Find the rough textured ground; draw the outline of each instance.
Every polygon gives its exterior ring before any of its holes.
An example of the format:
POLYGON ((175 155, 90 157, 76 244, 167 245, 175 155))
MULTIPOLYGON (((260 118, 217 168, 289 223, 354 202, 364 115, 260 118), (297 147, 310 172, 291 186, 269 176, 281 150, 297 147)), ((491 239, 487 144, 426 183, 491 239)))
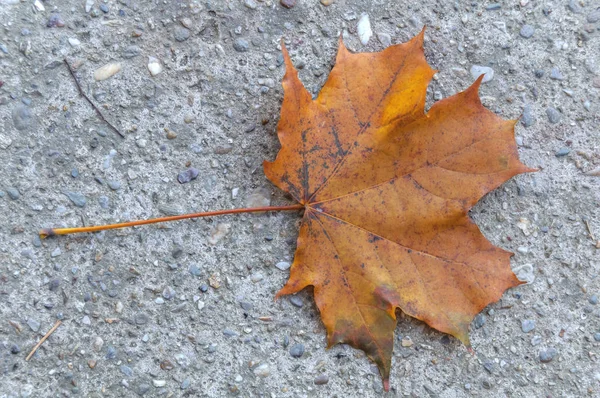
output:
POLYGON ((310 292, 272 302, 290 272, 274 265, 292 260, 299 219, 295 213, 230 216, 39 241, 38 228, 100 224, 176 213, 246 206, 247 202, 290 203, 263 176, 261 161, 273 158, 278 148, 275 132, 282 95, 280 40, 283 36, 306 87, 316 93, 328 76, 341 32, 353 51, 378 51, 388 44, 406 41, 427 24, 425 48, 428 62, 440 71, 429 87, 428 104, 470 86, 473 65, 493 68, 494 77, 480 89, 484 104, 507 119, 523 116, 516 130, 522 161, 540 172, 517 177, 484 198, 471 214, 491 242, 516 253, 511 264, 519 276, 532 282, 511 290, 477 317, 470 330, 475 356, 457 341, 400 315, 391 379, 391 396, 600 397, 600 304, 600 256, 596 241, 600 238, 600 177, 584 174, 600 167, 600 20, 595 1, 531 0, 488 2, 426 0, 410 7, 406 1, 351 1, 299 0, 288 10, 275 0, 137 1, 90 1, 87 13, 84 0, 41 1, 44 10, 35 8, 33 0, 0 0, 0 396, 266 396, 289 397, 376 396, 384 394, 377 369, 359 352, 342 345, 325 351, 325 334, 310 292), (112 131, 80 96, 62 60, 72 63, 83 88, 125 138, 112 131), (375 34, 365 47, 359 42, 355 26, 362 13, 368 13, 375 34), (94 81, 93 72, 107 63, 121 63, 122 70, 107 80, 94 81), (24 357, 59 318, 64 322, 27 363, 24 357), (183 185, 176 176, 191 166, 199 170, 198 178, 183 185), (147 71, 148 55, 157 58, 165 70, 154 77, 147 71))

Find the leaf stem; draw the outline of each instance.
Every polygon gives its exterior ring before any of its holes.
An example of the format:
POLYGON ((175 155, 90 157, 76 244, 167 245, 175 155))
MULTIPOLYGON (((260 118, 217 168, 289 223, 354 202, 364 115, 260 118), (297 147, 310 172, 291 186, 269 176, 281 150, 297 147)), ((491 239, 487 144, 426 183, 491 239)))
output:
POLYGON ((43 239, 49 236, 70 234, 77 233, 93 232, 143 225, 194 218, 207 217, 231 214, 248 213, 274 211, 291 211, 304 209, 304 205, 298 204, 294 205, 267 207, 243 208, 194 213, 172 216, 113 224, 97 226, 80 227, 70 228, 45 228, 40 230, 39 235, 43 239))

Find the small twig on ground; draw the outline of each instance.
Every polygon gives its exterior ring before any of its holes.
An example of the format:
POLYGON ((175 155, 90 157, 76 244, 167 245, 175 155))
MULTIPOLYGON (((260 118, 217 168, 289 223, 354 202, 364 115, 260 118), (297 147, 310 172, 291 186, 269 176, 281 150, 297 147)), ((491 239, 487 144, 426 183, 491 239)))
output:
POLYGON ((586 220, 584 220, 584 222, 587 228, 589 235, 593 241, 596 241, 595 237, 590 226, 588 221, 586 220))
POLYGON ((62 322, 59 319, 54 325, 42 338, 36 345, 28 355, 26 358, 26 361, 30 361, 29 360, 34 354, 37 350, 52 333, 59 327, 62 322))
POLYGON ((118 129, 107 120, 99 109, 90 99, 83 91, 77 78, 75 75, 73 70, 68 62, 65 57, 64 62, 78 89, 79 93, 92 107, 96 112, 101 120, 102 120, 114 131, 123 138, 125 137, 118 129))

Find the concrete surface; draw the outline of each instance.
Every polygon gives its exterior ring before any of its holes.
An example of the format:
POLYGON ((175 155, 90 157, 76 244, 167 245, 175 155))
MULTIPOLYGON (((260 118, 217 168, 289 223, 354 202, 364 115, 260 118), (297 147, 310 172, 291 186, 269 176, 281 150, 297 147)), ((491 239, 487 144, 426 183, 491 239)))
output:
POLYGON ((300 218, 294 213, 243 215, 41 240, 36 235, 38 228, 100 224, 186 212, 246 206, 246 202, 284 204, 290 200, 266 181, 260 162, 274 157, 279 147, 275 134, 282 95, 280 37, 285 40, 307 88, 315 93, 328 77, 341 31, 350 50, 377 51, 389 44, 406 41, 427 24, 425 48, 428 62, 440 71, 429 87, 428 104, 469 87, 480 67, 493 69, 493 78, 480 89, 484 104, 507 119, 523 116, 516 130, 522 161, 540 172, 515 178, 483 199, 471 214, 491 242, 516 253, 511 264, 521 278, 532 282, 511 290, 477 317, 470 331, 476 355, 470 355, 458 341, 400 315, 389 396, 436 397, 600 397, 600 334, 599 277, 600 202, 599 3, 592 1, 547 0, 475 1, 402 1, 300 0, 290 9, 276 1, 244 0, 167 1, 0 0, 0 396, 144 396, 344 397, 384 395, 377 369, 363 354, 344 345, 325 350, 325 332, 309 291, 274 302, 273 297, 289 275, 284 263, 292 260, 300 218), (81 97, 62 61, 65 56, 75 68, 83 89, 126 138, 114 134, 81 97), (365 46, 360 43, 355 26, 367 12, 374 35, 365 46), (27 363, 24 357, 59 318, 64 322, 27 363), (94 71, 108 63, 119 63, 122 70, 106 80, 94 81, 94 71), (194 166, 199 172, 197 179, 181 185, 176 176, 194 166), (148 56, 155 57, 164 70, 153 77, 148 71, 148 56))

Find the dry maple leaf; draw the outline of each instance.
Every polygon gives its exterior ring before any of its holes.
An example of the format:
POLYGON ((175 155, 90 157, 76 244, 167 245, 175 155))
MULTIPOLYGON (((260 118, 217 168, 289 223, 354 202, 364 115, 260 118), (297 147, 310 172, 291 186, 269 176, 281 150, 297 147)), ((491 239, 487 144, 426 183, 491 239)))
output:
POLYGON ((283 81, 284 95, 278 134, 282 147, 275 161, 264 163, 265 175, 277 186, 292 195, 305 209, 289 280, 277 295, 293 294, 310 285, 314 287, 314 297, 327 331, 328 346, 343 342, 364 351, 379 367, 386 392, 388 390, 397 308, 438 330, 453 335, 469 347, 468 328, 475 315, 489 304, 498 300, 506 289, 521 284, 510 268, 511 253, 492 245, 469 218, 468 211, 484 195, 519 173, 533 171, 519 161, 514 135, 515 120, 505 121, 482 106, 477 93, 482 77, 465 91, 435 103, 425 115, 424 109, 427 86, 434 73, 425 60, 423 49, 424 31, 405 44, 393 45, 378 53, 351 53, 340 43, 335 65, 316 99, 304 88, 285 48, 283 52, 286 70, 283 81))
POLYGON ((385 389, 388 390, 397 309, 459 339, 469 348, 468 328, 475 315, 490 303, 497 301, 505 290, 521 283, 511 271, 509 259, 512 254, 489 243, 468 216, 469 209, 484 195, 519 173, 534 171, 519 162, 514 135, 515 121, 505 121, 482 106, 477 93, 482 76, 468 90, 434 104, 425 115, 424 109, 427 86, 434 73, 425 60, 423 49, 424 31, 407 43, 391 46, 379 53, 352 54, 340 43, 335 66, 317 98, 313 100, 300 81, 285 46, 283 50, 286 67, 283 83, 284 95, 278 134, 282 147, 274 162, 264 162, 265 175, 276 185, 293 196, 299 203, 286 206, 223 210, 98 226, 40 230, 40 237, 97 231, 190 218, 264 211, 305 210, 289 280, 276 296, 294 293, 310 285, 314 287, 314 297, 327 330, 328 346, 343 342, 362 350, 379 366, 385 389))

